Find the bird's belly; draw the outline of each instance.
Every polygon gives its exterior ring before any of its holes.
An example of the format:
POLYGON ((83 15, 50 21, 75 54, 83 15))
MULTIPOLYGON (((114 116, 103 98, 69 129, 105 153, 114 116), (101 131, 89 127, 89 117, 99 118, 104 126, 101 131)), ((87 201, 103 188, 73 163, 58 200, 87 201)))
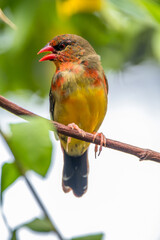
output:
MULTIPOLYGON (((79 126, 83 130, 91 133, 97 131, 101 124, 104 118, 106 112, 107 106, 107 98, 103 88, 84 88, 82 89, 78 89, 66 98, 59 100, 55 105, 54 113, 54 117, 55 121, 59 122, 66 125, 71 124, 69 123, 74 123, 79 126)), ((67 147, 67 137, 60 135, 62 145, 66 152, 70 155, 77 156, 83 154, 86 150, 90 144, 83 141, 72 138, 67 147)))

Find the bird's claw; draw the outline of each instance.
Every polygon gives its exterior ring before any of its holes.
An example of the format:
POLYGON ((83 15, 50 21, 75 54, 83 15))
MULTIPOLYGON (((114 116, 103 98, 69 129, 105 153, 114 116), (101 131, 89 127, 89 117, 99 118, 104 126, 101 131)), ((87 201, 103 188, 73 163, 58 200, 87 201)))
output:
POLYGON ((66 150, 68 153, 68 146, 71 141, 71 137, 67 137, 67 139, 66 150))
POLYGON ((94 142, 96 137, 99 136, 100 136, 100 142, 99 153, 98 150, 98 146, 99 145, 95 144, 95 159, 98 151, 98 156, 99 156, 102 150, 102 146, 105 146, 105 148, 107 143, 106 138, 103 133, 92 133, 94 134, 93 141, 94 142))
POLYGON ((78 127, 79 126, 74 123, 70 123, 69 125, 68 123, 68 127, 69 127, 73 130, 74 129, 78 131, 84 138, 85 135, 85 131, 84 131, 78 127))
MULTIPOLYGON (((85 131, 84 131, 78 127, 79 126, 74 123, 70 123, 69 125, 68 123, 68 127, 69 127, 73 130, 74 129, 78 131, 84 138, 85 135, 85 131)), ((67 140, 67 142, 66 149, 68 153, 68 148, 69 144, 71 141, 71 137, 68 137, 67 140)))

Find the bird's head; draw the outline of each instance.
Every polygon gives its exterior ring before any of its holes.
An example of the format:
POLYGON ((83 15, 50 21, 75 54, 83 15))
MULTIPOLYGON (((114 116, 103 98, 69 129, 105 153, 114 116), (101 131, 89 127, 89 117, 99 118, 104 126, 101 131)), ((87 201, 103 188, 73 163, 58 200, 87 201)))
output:
POLYGON ((46 55, 39 60, 40 62, 43 61, 49 60, 54 62, 56 66, 58 66, 62 63, 67 62, 76 62, 81 63, 81 62, 93 60, 95 57, 95 61, 99 61, 99 56, 97 55, 95 51, 89 43, 88 41, 81 37, 76 35, 70 34, 67 34, 63 35, 57 36, 50 41, 47 45, 38 52, 38 54, 40 53, 47 52, 51 51, 51 53, 46 55))

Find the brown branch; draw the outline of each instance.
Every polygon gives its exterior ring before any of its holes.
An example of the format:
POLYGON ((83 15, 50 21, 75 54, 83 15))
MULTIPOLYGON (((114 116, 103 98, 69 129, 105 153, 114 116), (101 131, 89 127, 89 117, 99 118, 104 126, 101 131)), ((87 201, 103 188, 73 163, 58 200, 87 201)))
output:
MULTIPOLYGON (((106 147, 124 152, 130 154, 134 155, 140 159, 141 160, 150 160, 158 162, 160 162, 160 153, 158 152, 153 151, 149 149, 145 149, 134 146, 124 143, 106 138, 106 147)), ((53 123, 59 133, 63 134, 67 136, 73 137, 77 139, 96 144, 100 145, 100 137, 98 136, 96 137, 94 141, 93 142, 94 135, 86 132, 84 137, 83 135, 76 130, 72 130, 69 127, 59 123, 53 121, 47 120, 52 123, 53 123)), ((41 117, 29 111, 17 105, 12 102, 1 96, 0 97, 0 107, 1 107, 16 115, 17 115, 25 119, 25 116, 34 116, 41 117)))

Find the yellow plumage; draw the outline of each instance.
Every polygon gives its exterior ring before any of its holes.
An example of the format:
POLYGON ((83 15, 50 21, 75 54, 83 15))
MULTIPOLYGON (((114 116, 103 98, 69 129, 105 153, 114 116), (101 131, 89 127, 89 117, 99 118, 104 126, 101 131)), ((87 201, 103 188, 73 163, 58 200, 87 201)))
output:
MULTIPOLYGON (((67 125, 71 123, 75 123, 77 125, 82 129, 87 132, 91 132, 92 133, 97 131, 103 120, 106 112, 107 106, 107 101, 105 92, 103 87, 96 88, 89 85, 85 87, 79 88, 68 96, 67 98, 61 99, 55 103, 54 116, 55 121, 59 122, 63 124, 67 125)), ((69 155, 76 156, 83 154, 89 146, 89 143, 72 138, 67 147, 67 138, 62 136, 61 141, 62 145, 65 150, 69 155)))

